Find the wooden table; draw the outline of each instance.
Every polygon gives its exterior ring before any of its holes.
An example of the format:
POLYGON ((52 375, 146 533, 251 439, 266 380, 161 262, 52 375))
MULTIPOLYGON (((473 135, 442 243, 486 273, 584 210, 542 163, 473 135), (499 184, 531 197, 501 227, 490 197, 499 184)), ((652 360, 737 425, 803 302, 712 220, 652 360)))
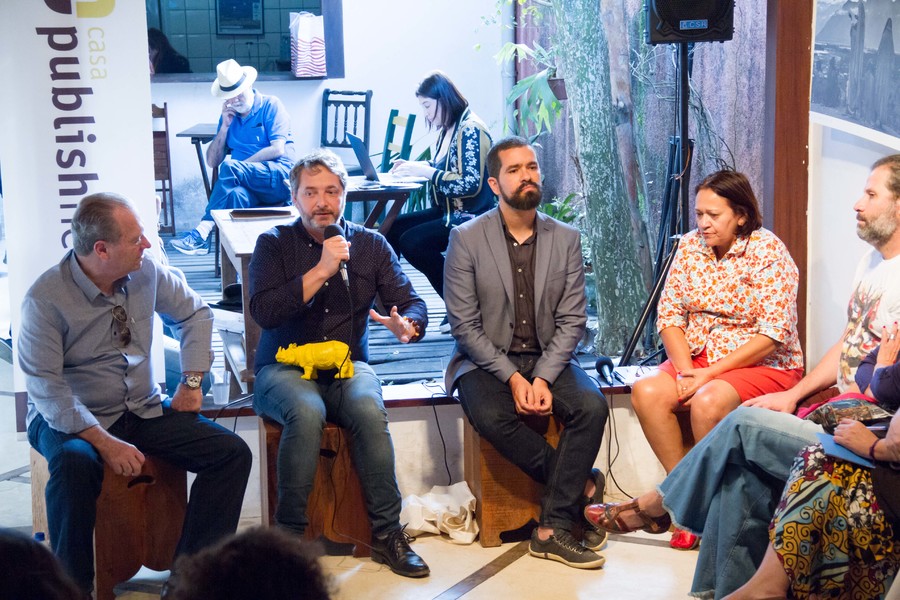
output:
POLYGON ((187 137, 195 147, 207 198, 211 196, 211 186, 209 177, 201 146, 206 143, 210 142, 215 136, 217 132, 217 123, 199 123, 187 129, 176 134, 176 137, 187 137))
POLYGON ((363 225, 370 229, 374 228, 378 220, 388 203, 392 202, 391 206, 378 228, 379 233, 386 234, 412 193, 422 187, 422 183, 413 183, 375 187, 365 187, 375 183, 366 180, 364 176, 353 176, 348 178, 347 202, 369 202, 374 201, 375 205, 366 217, 363 225))
POLYGON ((253 319, 249 312, 249 265, 258 236, 276 225, 290 223, 298 217, 296 209, 292 207, 283 209, 289 213, 285 216, 271 218, 238 220, 232 219, 231 210, 214 210, 211 214, 219 230, 219 240, 223 256, 228 259, 222 261, 221 277, 223 289, 228 285, 237 282, 238 272, 242 283, 242 298, 244 310, 244 336, 221 331, 224 353, 228 367, 235 375, 243 393, 248 393, 252 391, 255 355, 261 331, 259 326, 253 319))

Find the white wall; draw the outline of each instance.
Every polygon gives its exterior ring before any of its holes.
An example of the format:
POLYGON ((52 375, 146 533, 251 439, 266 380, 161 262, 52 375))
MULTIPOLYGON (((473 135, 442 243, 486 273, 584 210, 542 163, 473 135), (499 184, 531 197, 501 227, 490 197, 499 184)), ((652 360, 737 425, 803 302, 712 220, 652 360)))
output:
POLYGON ((857 237, 854 204, 861 195, 872 163, 879 158, 900 151, 900 141, 885 136, 877 138, 883 143, 871 142, 869 130, 846 125, 843 129, 821 124, 815 116, 810 128, 810 192, 808 223, 807 365, 809 369, 817 364, 828 348, 839 340, 846 322, 846 311, 856 265, 869 246, 857 237))
MULTIPOLYGON (((495 10, 493 3, 476 0, 343 0, 346 78, 320 81, 260 81, 256 86, 261 92, 278 96, 291 114, 293 135, 299 155, 317 147, 320 134, 322 90, 326 88, 359 90, 372 89, 371 152, 379 152, 383 143, 388 113, 393 108, 416 115, 414 156, 434 141, 428 136, 414 94, 418 82, 432 69, 445 71, 467 98, 474 112, 484 120, 495 136, 502 133, 504 109, 501 72, 493 57, 499 49, 504 31, 499 25, 484 25, 481 21, 495 10)), ((194 148, 186 138, 177 138, 173 135, 199 122, 216 122, 222 106, 210 93, 211 75, 208 83, 154 83, 151 88, 154 103, 168 102, 177 224, 179 232, 193 225, 206 204, 194 148)))

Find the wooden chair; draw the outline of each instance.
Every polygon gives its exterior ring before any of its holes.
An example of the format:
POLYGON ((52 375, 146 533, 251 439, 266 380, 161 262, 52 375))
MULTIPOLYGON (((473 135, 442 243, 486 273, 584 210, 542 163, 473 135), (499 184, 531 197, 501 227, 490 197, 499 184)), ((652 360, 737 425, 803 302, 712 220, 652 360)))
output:
MULTIPOLYGON (((370 557, 371 526, 368 519, 361 483, 352 464, 349 447, 349 434, 343 429, 328 422, 323 433, 314 485, 307 504, 309 523, 305 533, 305 538, 313 540, 323 537, 332 542, 342 544, 355 543, 353 557, 370 557)), ((260 417, 259 433, 260 440, 261 513, 263 525, 273 524, 277 500, 277 458, 282 430, 280 423, 260 417)))
MULTIPOLYGON (((115 474, 108 466, 104 466, 104 477, 100 496, 97 501, 97 517, 94 534, 95 590, 97 600, 115 600, 114 586, 133 577, 142 565, 154 570, 167 570, 171 568, 176 547, 180 537, 187 504, 187 473, 153 456, 146 456, 142 474, 136 477, 127 477, 115 474)), ((45 491, 49 476, 47 461, 36 450, 31 449, 33 531, 48 531, 46 518, 45 491)))
MULTIPOLYGON (((370 111, 372 94, 372 90, 360 91, 341 91, 325 89, 323 93, 322 104, 322 122, 320 143, 321 147, 352 149, 347 133, 351 133, 361 138, 368 148, 370 144, 370 111)), ((349 175, 362 175, 362 170, 358 164, 344 162, 349 175)))
POLYGON ((153 133, 153 148, 155 191, 159 194, 161 205, 159 227, 159 234, 175 234, 174 200, 173 195, 171 163, 171 157, 168 134, 167 102, 161 107, 152 104, 153 133))
POLYGON ((389 114, 388 124, 386 132, 384 146, 380 168, 380 172, 384 173, 388 172, 396 159, 409 160, 412 148, 412 134, 416 117, 414 113, 407 116, 400 116, 398 109, 392 109, 389 114), (394 141, 398 128, 403 128, 403 134, 401 142, 399 144, 394 141))
MULTIPOLYGON (((519 468, 508 461, 487 441, 481 438, 467 419, 464 425, 464 467, 465 479, 476 499, 476 518, 480 531, 480 542, 483 547, 499 546, 501 542, 501 533, 518 529, 526 525, 530 520, 539 521, 543 486, 532 479, 519 468)), ((555 448, 559 440, 560 426, 554 417, 528 419, 525 423, 543 435, 555 448)))

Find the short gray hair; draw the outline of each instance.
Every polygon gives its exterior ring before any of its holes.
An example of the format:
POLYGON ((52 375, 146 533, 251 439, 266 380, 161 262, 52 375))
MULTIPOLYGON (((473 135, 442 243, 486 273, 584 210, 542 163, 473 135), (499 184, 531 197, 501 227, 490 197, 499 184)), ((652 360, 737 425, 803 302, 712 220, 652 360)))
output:
POLYGON ((296 195, 299 185, 300 177, 303 171, 316 172, 322 167, 339 177, 344 192, 346 193, 348 182, 348 173, 340 158, 336 154, 329 150, 320 148, 299 159, 295 164, 290 173, 290 187, 292 196, 296 195))
POLYGON ((134 212, 132 204, 123 196, 109 192, 101 192, 86 196, 80 201, 72 219, 71 228, 74 250, 78 256, 87 256, 91 254, 97 241, 105 241, 113 243, 120 241, 122 233, 115 215, 118 210, 125 209, 134 212))

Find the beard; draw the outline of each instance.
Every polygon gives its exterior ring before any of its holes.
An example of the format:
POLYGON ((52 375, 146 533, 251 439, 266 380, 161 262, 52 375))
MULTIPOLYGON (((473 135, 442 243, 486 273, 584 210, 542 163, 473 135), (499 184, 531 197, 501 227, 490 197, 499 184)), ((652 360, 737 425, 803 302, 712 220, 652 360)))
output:
POLYGON ((894 234, 898 227, 898 221, 894 216, 892 211, 886 211, 867 221, 857 221, 857 234, 860 239, 872 245, 877 247, 887 242, 894 234))
POLYGON ((320 210, 309 213, 301 212, 301 219, 306 228, 310 231, 315 230, 323 232, 328 225, 339 223, 340 214, 325 210, 320 210))
POLYGON ((534 209, 540 204, 542 197, 542 185, 538 182, 525 182, 512 194, 508 195, 501 189, 500 198, 514 209, 525 211, 534 209))

